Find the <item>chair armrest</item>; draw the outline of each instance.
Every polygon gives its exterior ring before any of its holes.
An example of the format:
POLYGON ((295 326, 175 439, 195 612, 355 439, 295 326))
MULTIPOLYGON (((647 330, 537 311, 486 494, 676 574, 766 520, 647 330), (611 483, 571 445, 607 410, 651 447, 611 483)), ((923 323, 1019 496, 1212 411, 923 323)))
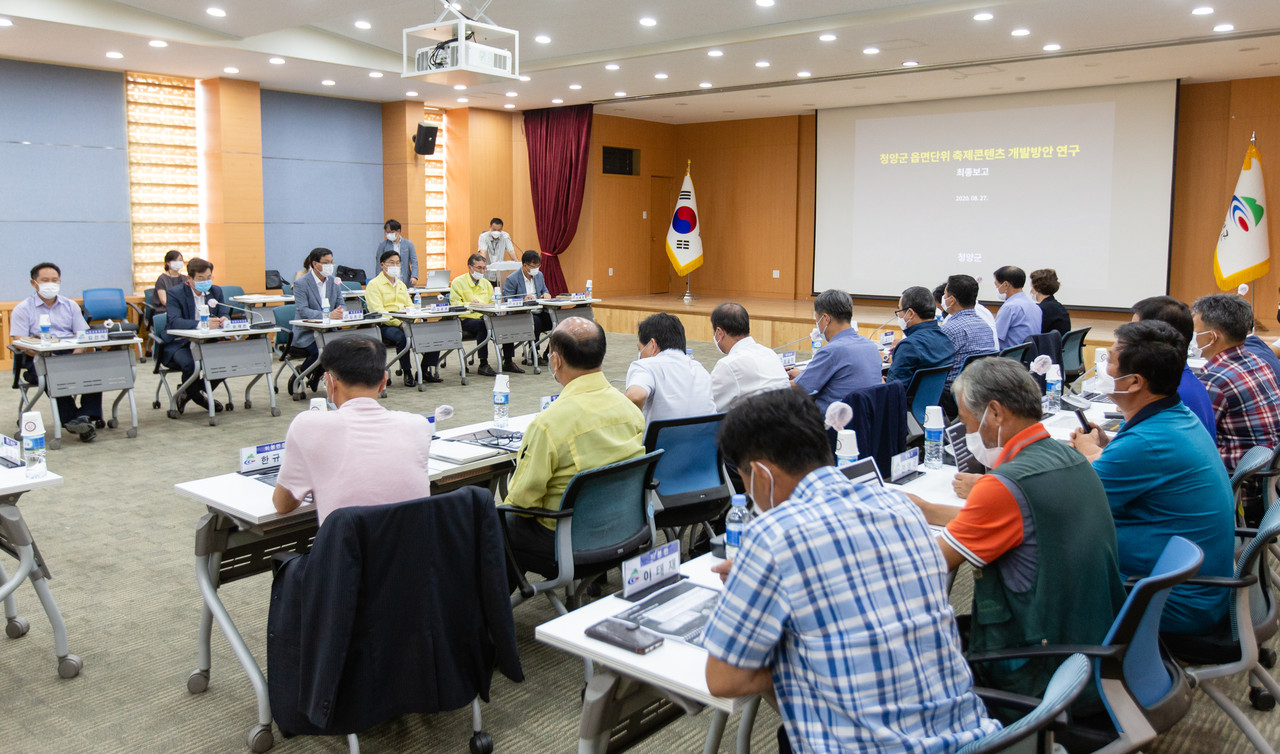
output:
POLYGON ((1011 659, 1025 659, 1039 657, 1053 657, 1079 653, 1089 657, 1113 659, 1119 658, 1126 648, 1122 646, 1081 645, 1043 645, 1012 648, 979 653, 966 654, 966 660, 970 663, 997 661, 1011 659))
POLYGON ((1258 532, 1257 528, 1248 528, 1238 527, 1235 531, 1235 537, 1245 537, 1252 538, 1257 536, 1258 532))
POLYGON ((501 512, 510 512, 520 514, 534 515, 540 517, 556 519, 571 517, 573 513, 572 509, 568 510, 554 510, 538 507, 523 507, 505 504, 496 506, 496 509, 501 512))
MULTIPOLYGON (((979 696, 987 707, 998 706, 1018 711, 1025 714, 1036 708, 1043 701, 1038 698, 986 687, 974 687, 973 692, 979 696)), ((1053 728, 1059 730, 1064 729, 1069 725, 1068 713, 1064 712, 1056 716, 1050 724, 1053 728)))
POLYGON ((143 311, 138 304, 131 302, 126 301, 126 305, 137 314, 139 322, 143 319, 144 315, 143 311))
POLYGON ((1231 589, 1236 589, 1250 586, 1256 583, 1258 580, 1256 576, 1252 574, 1248 574, 1240 578, 1220 577, 1197 577, 1188 579, 1180 583, 1187 585, 1192 585, 1213 586, 1231 589))
POLYGON ((277 577, 286 564, 296 558, 301 557, 301 553, 289 551, 291 552, 277 552, 272 555, 271 563, 273 579, 277 577))

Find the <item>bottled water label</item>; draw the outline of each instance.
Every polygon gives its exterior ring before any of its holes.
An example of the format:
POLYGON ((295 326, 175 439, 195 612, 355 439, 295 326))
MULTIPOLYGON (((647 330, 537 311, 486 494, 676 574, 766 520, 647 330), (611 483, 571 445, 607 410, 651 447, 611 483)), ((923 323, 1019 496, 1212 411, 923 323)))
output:
POLYGON ((940 469, 943 464, 943 430, 940 428, 927 428, 925 431, 925 467, 928 469, 940 469))
POLYGON ((494 405, 507 405, 509 402, 509 394, 505 393, 495 393, 493 399, 494 405))

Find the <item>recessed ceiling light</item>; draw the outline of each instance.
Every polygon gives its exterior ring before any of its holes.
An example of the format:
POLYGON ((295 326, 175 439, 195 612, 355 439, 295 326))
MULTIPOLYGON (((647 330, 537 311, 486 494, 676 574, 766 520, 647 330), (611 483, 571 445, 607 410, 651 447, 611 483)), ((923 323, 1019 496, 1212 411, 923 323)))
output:
POLYGON ((760 60, 755 63, 756 68, 766 68, 770 66, 770 62, 766 60, 760 60))
POLYGON ((1019 28, 1011 31, 1011 35, 1016 37, 1020 37, 1030 35, 1030 30, 1023 28, 1019 28))
POLYGON ((1201 6, 1193 9, 1191 13, 1198 16, 1203 15, 1209 15, 1213 13, 1214 9, 1208 6, 1201 6))
POLYGON ((712 49, 707 52, 707 55, 711 57, 720 57, 724 54, 722 50, 718 49, 712 49))
POLYGON ((371 71, 368 75, 372 78, 379 78, 383 77, 383 73, 379 71, 371 71))
POLYGON ((973 15, 973 20, 978 21, 989 21, 993 19, 994 15, 989 12, 981 12, 973 15))
POLYGON ((619 70, 620 66, 615 63, 610 63, 605 66, 606 70, 613 71, 619 70))
POLYGON ((535 42, 542 44, 548 44, 551 42, 551 38, 546 35, 537 35, 535 38, 535 42))
POLYGON ((239 69, 235 67, 230 67, 230 66, 223 69, 224 73, 229 74, 239 74, 239 69))
POLYGON ((902 65, 905 67, 915 67, 919 65, 918 61, 911 60, 907 60, 909 61, 904 61, 902 65))
POLYGON ((823 42, 828 42, 835 41, 838 37, 834 34, 830 33, 826 33, 819 36, 819 40, 823 42))
POLYGON ((282 65, 286 63, 286 59, 279 57, 273 57, 269 59, 268 63, 275 65, 282 65))
POLYGON ((326 79, 321 82, 323 86, 333 86, 337 83, 331 79, 326 79))
POLYGON ((211 16, 221 18, 226 16, 226 11, 221 8, 217 7, 210 7, 206 9, 206 13, 211 16))
POLYGON ((796 76, 802 78, 807 78, 811 76, 811 72, 807 71, 799 71, 796 76))
POLYGON ((453 89, 460 91, 466 90, 468 87, 464 84, 457 84, 453 85, 453 89))
POLYGON ((505 96, 510 97, 514 97, 518 96, 518 93, 514 91, 509 91, 505 93, 505 96))
POLYGON ((531 81, 531 77, 530 77, 526 75, 521 75, 520 77, 519 75, 519 80, 523 82, 527 82, 531 81))
POLYGON ((876 47, 872 46, 870 47, 864 48, 863 53, 867 55, 874 55, 879 53, 880 49, 876 47))
POLYGON ((639 22, 642 26, 651 27, 655 26, 657 22, 654 18, 650 17, 644 17, 639 20, 639 22))
POLYGON ((664 80, 668 78, 668 74, 664 73, 656 73, 654 76, 655 79, 664 80))
POLYGON ((554 104, 562 104, 564 100, 560 98, 556 98, 552 100, 553 105, 554 104))
POLYGON ((775 0, 756 0, 756 4, 761 7, 770 7, 775 4, 775 0))
POLYGON ((354 26, 358 29, 363 30, 367 30, 371 29, 371 23, 367 21, 363 20, 358 20, 354 22, 354 26))
POLYGON ((1053 43, 1044 45, 1042 49, 1050 52, 1057 51, 1061 50, 1061 45, 1053 43))
POLYGON ((0 27, 11 27, 13 24, 12 19, 0 17, 0 27))
POLYGON ((151 40, 149 43, 150 46, 154 48, 164 48, 168 46, 168 42, 161 40, 151 40))
POLYGON ((579 90, 583 87, 579 84, 575 83, 569 85, 570 90, 579 90))
POLYGON ((710 88, 713 86, 711 82, 702 82, 698 85, 702 88, 710 88))
POLYGON ((624 91, 618 91, 614 92, 614 97, 624 97, 626 96, 626 92, 624 91))
POLYGON ((506 109, 514 109, 515 105, 511 103, 508 103, 504 105, 505 110, 506 109))
POLYGON ((1228 32, 1233 31, 1235 27, 1229 23, 1222 23, 1224 24, 1219 24, 1213 27, 1214 32, 1228 32))
POLYGON ((414 91, 407 91, 404 96, 411 97, 416 97, 418 96, 418 92, 414 91))
POLYGON ((124 57, 123 53, 116 51, 110 51, 106 53, 106 57, 112 59, 121 59, 124 57))
POLYGON ((459 103, 460 103, 464 104, 469 102, 468 98, 462 97, 455 100, 459 103))

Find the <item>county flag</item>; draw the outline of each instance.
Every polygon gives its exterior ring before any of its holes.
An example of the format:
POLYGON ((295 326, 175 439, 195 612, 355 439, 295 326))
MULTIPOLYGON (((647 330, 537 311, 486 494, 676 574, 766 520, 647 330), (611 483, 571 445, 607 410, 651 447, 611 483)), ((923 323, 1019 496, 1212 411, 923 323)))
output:
POLYGON ((666 242, 666 250, 672 264, 678 275, 683 276, 702 265, 703 255, 696 201, 690 176, 686 174, 672 218, 666 242))
POLYGON ((1218 287, 1224 291, 1236 288, 1239 284, 1252 281, 1266 274, 1269 268, 1269 246, 1265 210, 1265 196, 1260 154, 1252 142, 1248 148, 1240 175, 1221 231, 1214 258, 1214 274, 1218 287))

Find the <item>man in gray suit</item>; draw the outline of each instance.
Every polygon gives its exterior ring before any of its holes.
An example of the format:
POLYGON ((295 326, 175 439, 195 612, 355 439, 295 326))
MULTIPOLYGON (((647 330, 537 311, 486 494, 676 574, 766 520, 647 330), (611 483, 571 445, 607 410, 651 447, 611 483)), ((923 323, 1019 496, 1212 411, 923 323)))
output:
MULTIPOLYGON (((541 258, 540 252, 531 249, 524 252, 522 256, 522 266, 519 274, 512 274, 507 277, 502 286, 502 293, 504 301, 532 300, 549 296, 540 268, 541 258)), ((535 324, 535 340, 544 333, 552 330, 550 315, 546 312, 538 312, 533 315, 535 324)), ((503 347, 504 371, 524 372, 513 364, 515 344, 505 344, 503 347)), ((539 359, 545 363, 545 354, 539 359)), ((522 363, 529 364, 529 360, 525 359, 522 363)))
POLYGON ((384 224, 385 239, 379 244, 375 254, 375 263, 371 268, 375 274, 380 270, 382 254, 388 251, 395 251, 400 257, 403 269, 401 278, 408 288, 412 288, 418 285, 418 262, 415 248, 413 242, 401 236, 401 223, 394 219, 388 219, 384 224))
MULTIPOLYGON (((342 289, 334 273, 333 254, 328 248, 317 247, 310 252, 305 261, 308 272, 294 282, 293 291, 297 319, 320 320, 323 315, 323 300, 327 299, 330 306, 330 319, 340 320, 343 315, 342 289)), ((304 371, 319 358, 319 352, 313 330, 294 325, 292 347, 308 353, 300 371, 304 371)), ((317 391, 321 372, 317 369, 308 379, 308 387, 313 392, 317 391)), ((295 392, 294 381, 291 377, 288 390, 291 394, 295 392)))

